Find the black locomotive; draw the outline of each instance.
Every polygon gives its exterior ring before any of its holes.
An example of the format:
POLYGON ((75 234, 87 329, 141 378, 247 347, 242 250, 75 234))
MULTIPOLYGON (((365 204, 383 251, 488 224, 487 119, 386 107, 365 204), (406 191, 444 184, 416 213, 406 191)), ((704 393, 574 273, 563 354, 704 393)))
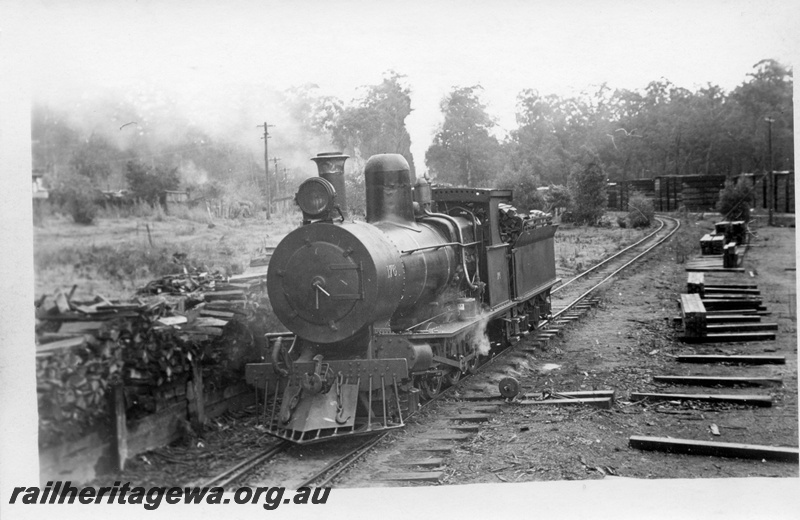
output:
POLYGON ((553 236, 557 228, 545 214, 518 214, 511 204, 511 190, 433 187, 425 178, 415 183, 406 160, 399 154, 373 155, 365 165, 366 222, 347 220, 343 154, 315 156, 320 176, 304 180, 295 197, 303 215, 303 225, 288 234, 277 246, 270 261, 267 280, 268 293, 275 315, 292 333, 271 335, 271 363, 248 364, 246 370, 247 382, 264 391, 263 411, 270 434, 299 443, 401 427, 423 398, 429 398, 477 367, 482 357, 535 329, 550 312, 549 292, 556 283, 553 236))

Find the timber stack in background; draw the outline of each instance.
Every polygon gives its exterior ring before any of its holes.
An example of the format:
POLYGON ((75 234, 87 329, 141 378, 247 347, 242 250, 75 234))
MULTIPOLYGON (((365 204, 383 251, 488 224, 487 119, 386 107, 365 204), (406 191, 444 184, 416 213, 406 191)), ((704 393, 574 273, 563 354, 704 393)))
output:
POLYGON ((714 211, 720 192, 724 187, 726 181, 737 182, 741 177, 753 186, 754 199, 753 210, 768 209, 768 203, 772 202, 772 208, 778 213, 795 213, 794 188, 794 171, 773 172, 772 189, 768 189, 768 173, 746 173, 736 176, 714 175, 684 175, 660 176, 650 179, 638 179, 614 182, 607 185, 608 203, 609 210, 627 211, 631 193, 639 192, 652 201, 656 211, 675 211, 681 208, 691 211, 714 211))
POLYGON ((99 295, 89 302, 72 301, 75 287, 69 293, 59 292, 39 298, 36 303, 37 333, 37 390, 39 414, 40 472, 42 481, 67 478, 77 482, 91 480, 99 473, 123 468, 127 458, 201 432, 205 420, 252 404, 255 395, 243 380, 243 365, 260 359, 264 351, 264 333, 274 327, 258 309, 269 304, 266 293, 266 265, 229 277, 183 265, 183 274, 165 276, 150 283, 129 301, 110 300, 99 295))

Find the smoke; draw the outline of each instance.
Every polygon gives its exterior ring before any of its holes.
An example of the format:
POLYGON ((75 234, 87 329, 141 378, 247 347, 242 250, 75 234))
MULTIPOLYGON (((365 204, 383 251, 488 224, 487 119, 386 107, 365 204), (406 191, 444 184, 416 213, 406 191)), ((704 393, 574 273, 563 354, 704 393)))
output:
MULTIPOLYGON (((128 157, 140 159, 148 164, 170 168, 178 167, 184 183, 193 184, 216 180, 263 179, 265 151, 262 124, 270 124, 268 148, 270 174, 275 175, 277 163, 278 179, 286 177, 290 186, 316 173, 316 167, 309 159, 323 151, 333 151, 326 135, 314 127, 314 118, 307 112, 315 109, 313 102, 318 93, 316 87, 310 86, 282 91, 265 84, 252 84, 217 92, 197 86, 193 91, 178 93, 143 82, 122 87, 70 89, 39 94, 34 103, 51 114, 57 114, 58 122, 74 131, 80 142, 101 138, 128 157), (230 164, 231 155, 237 156, 233 168, 209 168, 213 164, 230 164)), ((58 169, 67 169, 73 146, 47 139, 53 133, 45 131, 40 148, 56 152, 58 169)), ((112 166, 116 172, 115 182, 124 184, 124 158, 112 166)))
POLYGON ((491 344, 488 336, 487 329, 490 320, 488 317, 484 317, 479 324, 474 335, 472 336, 471 347, 483 356, 488 356, 491 349, 491 344))
POLYGON ((205 184, 210 179, 207 171, 201 168, 198 168, 192 160, 182 160, 179 167, 179 171, 182 181, 186 184, 193 184, 200 185, 205 184))

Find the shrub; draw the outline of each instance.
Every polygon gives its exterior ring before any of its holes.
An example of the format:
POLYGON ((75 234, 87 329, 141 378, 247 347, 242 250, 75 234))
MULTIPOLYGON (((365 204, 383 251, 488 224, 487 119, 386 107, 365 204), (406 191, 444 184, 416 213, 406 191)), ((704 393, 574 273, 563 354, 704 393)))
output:
POLYGON ((570 207, 572 203, 572 196, 567 187, 563 185, 557 185, 551 184, 545 196, 545 200, 547 204, 547 211, 553 211, 561 209, 566 209, 570 207))
POLYGON ((653 202, 641 193, 637 192, 632 192, 628 202, 628 213, 625 219, 629 227, 634 228, 649 227, 655 215, 653 202))
POLYGON ((79 224, 88 225, 93 223, 98 211, 97 197, 98 193, 88 178, 74 174, 65 176, 59 179, 51 194, 53 202, 58 205, 65 211, 71 215, 75 223, 79 224))
POLYGON ((716 207, 717 211, 721 214, 724 220, 740 220, 749 221, 750 217, 750 209, 752 205, 753 197, 753 191, 752 187, 744 178, 740 178, 736 184, 730 181, 726 181, 725 186, 720 192, 719 198, 716 207))

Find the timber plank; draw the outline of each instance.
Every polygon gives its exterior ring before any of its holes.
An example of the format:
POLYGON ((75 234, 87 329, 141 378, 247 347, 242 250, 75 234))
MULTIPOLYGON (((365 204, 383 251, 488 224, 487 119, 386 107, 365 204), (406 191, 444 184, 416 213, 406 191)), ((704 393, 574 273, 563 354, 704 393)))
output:
MULTIPOLYGON (((727 294, 734 295, 747 295, 756 296, 760 295, 760 289, 744 289, 734 288, 712 287, 708 287, 707 285, 704 289, 705 295, 723 295, 727 294)), ((689 273, 692 274, 703 274, 701 273, 689 273)))
POLYGON ((706 318, 709 327, 715 324, 720 324, 728 322, 733 323, 760 323, 761 319, 761 315, 753 314, 707 314, 706 318))
POLYGON ((438 482, 444 474, 442 471, 429 471, 425 472, 401 472, 379 475, 377 480, 386 481, 402 481, 425 482, 438 482))
POLYGON ((542 405, 571 406, 580 405, 587 405, 598 408, 605 409, 610 409, 612 406, 612 400, 609 398, 571 398, 567 399, 556 399, 534 400, 521 400, 516 402, 520 405, 527 405, 529 406, 542 405))
POLYGON ((775 340, 775 332, 741 332, 739 333, 713 333, 698 337, 686 336, 679 339, 687 343, 702 343, 725 342, 743 342, 758 341, 775 340))
POLYGON ((231 319, 235 317, 235 314, 231 312, 217 311, 212 310, 208 309, 203 309, 199 312, 201 316, 206 316, 220 318, 227 318, 231 319))
POLYGON ((730 323, 708 324, 706 329, 708 333, 744 332, 774 331, 778 330, 778 323, 750 323, 744 322, 740 323, 732 322, 730 323))
POLYGON ((767 407, 772 406, 772 398, 768 395, 743 395, 717 394, 667 394, 636 392, 631 392, 630 399, 635 401, 644 400, 663 401, 668 400, 681 401, 688 400, 708 402, 727 402, 767 407))
POLYGON ((458 421, 479 423, 480 422, 487 422, 493 417, 488 414, 462 414, 460 415, 453 415, 446 418, 450 421, 458 421))
POLYGON ((81 346, 85 344, 86 340, 85 336, 81 335, 74 337, 60 340, 38 345, 36 349, 37 355, 44 354, 52 354, 59 350, 72 348, 81 346))
POLYGON ((447 429, 459 432, 472 433, 476 433, 481 430, 479 424, 466 424, 464 425, 456 425, 448 426, 447 429))
POLYGON ((472 436, 469 434, 447 433, 443 433, 439 434, 427 434, 422 436, 422 438, 430 440, 437 440, 460 441, 464 441, 470 439, 472 436))
POLYGON ((785 364, 786 360, 785 356, 748 355, 680 355, 676 357, 676 362, 693 363, 725 363, 748 364, 785 364))
POLYGON ((444 463, 444 458, 438 457, 433 457, 425 459, 409 460, 394 462, 390 465, 405 466, 433 467, 439 467, 444 463))
POLYGON ((70 321, 62 323, 58 330, 59 333, 66 334, 73 334, 97 332, 106 323, 102 321, 70 321))
POLYGON ((697 272, 688 272, 687 291, 690 294, 698 294, 702 297, 704 294, 705 289, 704 280, 704 274, 697 272))
POLYGON ((241 300, 245 299, 245 295, 244 291, 240 290, 231 290, 227 291, 220 291, 210 292, 204 293, 204 298, 206 301, 225 300, 241 300))
POLYGON ((776 377, 751 377, 729 376, 679 376, 665 375, 663 376, 653 376, 653 381, 660 383, 682 384, 704 386, 714 386, 718 385, 722 386, 731 385, 750 385, 755 386, 769 384, 782 384, 782 378, 776 377))
POLYGON ((718 442, 658 437, 636 436, 630 436, 629 445, 636 449, 677 453, 735 458, 762 459, 797 462, 799 454, 798 448, 718 442))
POLYGON ((681 306, 681 314, 683 321, 684 334, 688 337, 696 337, 704 335, 706 328, 706 309, 702 300, 699 294, 694 293, 690 294, 680 294, 681 306))
POLYGON ((416 451, 430 453, 451 453, 455 450, 453 445, 436 445, 432 446, 418 446, 408 451, 416 451))
POLYGON ((735 289, 748 290, 753 289, 757 290, 758 288, 757 284, 727 284, 706 284, 705 287, 707 289, 735 289))

